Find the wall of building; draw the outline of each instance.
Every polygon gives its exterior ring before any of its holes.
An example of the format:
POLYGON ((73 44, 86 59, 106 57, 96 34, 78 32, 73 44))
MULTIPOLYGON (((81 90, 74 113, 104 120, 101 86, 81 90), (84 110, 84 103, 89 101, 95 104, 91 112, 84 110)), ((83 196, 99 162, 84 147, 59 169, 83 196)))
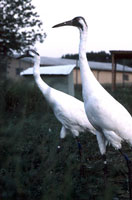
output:
POLYGON ((32 63, 26 62, 25 61, 13 58, 9 58, 9 61, 7 71, 7 77, 10 78, 16 79, 20 78, 20 72, 32 66, 32 63))
POLYGON ((74 95, 74 84, 73 75, 73 71, 67 76, 68 80, 68 94, 72 95, 73 97, 74 95))
MULTIPOLYGON (((92 70, 93 73, 97 80, 102 84, 111 84, 112 82, 112 75, 111 71, 104 71, 96 70, 92 70)), ((125 72, 123 76, 123 73, 121 72, 116 72, 116 83, 119 84, 124 84, 122 83, 128 84, 132 84, 132 73, 125 72)), ((81 84, 80 68, 79 70, 79 68, 75 68, 73 74, 74 80, 74 84, 81 84)))
MULTIPOLYGON (((8 63, 8 67, 6 71, 6 77, 7 77, 11 78, 16 79, 20 78, 19 73, 20 75, 20 72, 30 67, 32 67, 33 64, 28 62, 22 61, 24 60, 19 60, 15 58, 10 58, 8 63)), ((111 71, 93 70, 92 70, 94 74, 98 81, 102 84, 111 84, 112 82, 112 75, 111 71)), ((81 84, 80 70, 79 68, 75 68, 72 75, 72 72, 70 76, 68 76, 68 93, 73 94, 74 94, 74 85, 71 84, 74 79, 74 84, 81 84)), ((121 72, 116 72, 116 83, 119 84, 124 84, 124 83, 128 84, 132 83, 132 73, 125 72, 124 76, 123 73, 121 72), (124 81, 123 76, 125 79, 124 81)), ((61 86, 59 86, 56 85, 57 89, 61 86)), ((56 83, 56 80, 55 81, 56 83)))
MULTIPOLYGON (((73 96, 74 96, 74 88, 72 72, 71 74, 66 76, 67 75, 41 75, 42 78, 49 86, 61 91, 73 96)), ((27 76, 22 76, 25 78, 29 80, 34 81, 34 79, 32 75, 25 75, 27 76)))

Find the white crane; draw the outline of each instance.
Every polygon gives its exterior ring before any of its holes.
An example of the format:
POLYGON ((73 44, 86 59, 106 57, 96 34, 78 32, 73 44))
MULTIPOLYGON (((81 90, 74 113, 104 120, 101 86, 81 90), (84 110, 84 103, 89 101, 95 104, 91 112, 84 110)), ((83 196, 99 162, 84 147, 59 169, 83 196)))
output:
POLYGON ((87 31, 88 27, 84 18, 82 17, 77 17, 72 20, 56 25, 53 27, 57 27, 69 25, 75 26, 79 28, 80 34, 79 57, 79 59, 81 74, 83 92, 83 96, 85 108, 86 113, 88 118, 91 123, 98 131, 101 142, 99 142, 100 150, 101 150, 101 154, 105 154, 106 150, 105 142, 109 142, 116 149, 121 149, 121 142, 124 140, 130 144, 131 146, 132 144, 132 118, 128 111, 117 101, 105 90, 97 80, 93 74, 88 64, 87 58, 86 55, 86 49, 87 31))
POLYGON ((94 134, 95 136, 95 129, 90 123, 87 118, 84 107, 84 103, 76 98, 65 93, 57 90, 51 87, 44 82, 41 77, 39 68, 40 66, 40 55, 34 50, 28 50, 25 55, 19 57, 19 58, 28 57, 33 57, 34 61, 33 72, 34 78, 37 85, 45 98, 52 109, 55 115, 58 120, 62 125, 62 127, 60 133, 60 137, 61 139, 65 138, 66 135, 70 133, 75 137, 79 136, 80 131, 81 132, 90 132, 94 134))
POLYGON ((73 19, 53 26, 53 28, 57 27, 71 25, 69 26, 74 26, 78 28, 80 33, 79 56, 79 61, 81 74, 83 99, 84 100, 85 110, 88 118, 90 122, 95 128, 97 131, 97 137, 100 150, 102 155, 106 153, 106 144, 107 142, 111 144, 115 149, 120 150, 122 146, 120 142, 125 141, 128 143, 132 146, 132 118, 128 111, 117 101, 106 91, 96 79, 93 74, 88 64, 87 58, 86 55, 86 46, 88 26, 84 18, 82 17, 77 17, 73 19))

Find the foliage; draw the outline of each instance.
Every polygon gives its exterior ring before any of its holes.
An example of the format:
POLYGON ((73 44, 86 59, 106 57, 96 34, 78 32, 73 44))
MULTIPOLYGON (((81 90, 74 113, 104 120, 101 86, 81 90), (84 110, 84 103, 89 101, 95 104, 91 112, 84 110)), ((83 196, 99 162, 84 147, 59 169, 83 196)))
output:
POLYGON ((39 17, 36 11, 35 13, 35 8, 31 3, 32 0, 0 0, 0 50, 0 54, 2 54, 7 55, 7 54, 12 52, 12 50, 18 51, 22 51, 22 50, 31 46, 38 40, 42 42, 45 36, 45 35, 42 29, 42 23, 39 18, 39 17))
MULTIPOLYGON (((104 51, 96 52, 90 51, 92 52, 87 52, 86 55, 87 55, 87 59, 90 61, 101 62, 112 62, 111 55, 111 54, 104 51)), ((117 63, 120 64, 132 67, 132 59, 120 59, 116 60, 117 63)), ((74 59, 78 60, 79 56, 78 54, 65 54, 67 55, 63 55, 62 58, 70 59, 74 59)))
MULTIPOLYGON (((110 54, 105 52, 106 51, 95 52, 91 51, 93 52, 87 52, 87 54, 86 54, 89 61, 93 61, 104 62, 111 62, 111 55, 110 54)), ((63 56, 63 58, 72 59, 78 59, 79 58, 78 54, 67 54, 63 56)))
MULTIPOLYGON (((124 200, 128 199, 128 188, 127 169, 125 165, 124 158, 116 151, 112 147, 108 147, 107 151, 108 167, 108 179, 107 184, 104 183, 103 164, 99 151, 96 139, 96 137, 89 133, 81 134, 79 138, 82 146, 82 157, 79 156, 76 140, 70 135, 60 142, 59 135, 61 125, 56 119, 36 86, 32 82, 22 81, 15 82, 10 80, 0 83, 0 114, 0 165, 0 199, 5 200, 58 200, 105 200, 120 199, 124 200), (57 149, 57 145, 61 145, 61 150, 57 149)), ((116 94, 112 94, 129 108, 132 108, 131 103, 132 101, 131 88, 119 88, 116 94)), ((130 156, 131 152, 127 144, 123 144, 123 150, 130 156)), ((81 92, 80 88, 76 88, 76 96, 81 98, 81 92)), ((110 88, 107 89, 111 92, 110 88)))

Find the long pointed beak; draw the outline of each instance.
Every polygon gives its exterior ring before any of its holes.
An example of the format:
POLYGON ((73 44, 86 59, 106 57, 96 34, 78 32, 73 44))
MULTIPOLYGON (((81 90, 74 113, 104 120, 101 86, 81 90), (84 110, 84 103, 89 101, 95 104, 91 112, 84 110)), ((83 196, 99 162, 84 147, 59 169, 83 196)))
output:
POLYGON ((17 59, 21 59, 27 57, 32 57, 33 59, 33 56, 29 54, 29 51, 25 51, 27 52, 22 55, 18 57, 17 58, 17 59))
POLYGON ((61 23, 58 24, 53 26, 52 28, 55 28, 63 26, 72 26, 73 24, 72 25, 72 20, 68 21, 61 23))
POLYGON ((22 55, 18 57, 17 58, 17 59, 21 59, 27 57, 27 54, 23 54, 25 55, 22 55))

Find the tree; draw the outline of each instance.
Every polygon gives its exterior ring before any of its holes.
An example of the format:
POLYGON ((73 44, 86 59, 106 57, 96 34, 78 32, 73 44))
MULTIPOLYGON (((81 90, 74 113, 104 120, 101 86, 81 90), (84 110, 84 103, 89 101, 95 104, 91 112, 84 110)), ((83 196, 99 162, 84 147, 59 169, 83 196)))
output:
POLYGON ((36 41, 44 42, 43 41, 46 35, 43 31, 42 27, 42 23, 39 19, 39 15, 35 12, 35 8, 31 3, 32 0, 0 0, 0 54, 3 55, 7 55, 11 53, 14 51, 20 52, 24 50, 26 48, 28 48, 34 45, 36 41))
MULTIPOLYGON (((87 52, 86 54, 89 61, 105 62, 111 62, 111 55, 110 54, 105 52, 106 51, 95 52, 91 51, 93 52, 87 52)), ((79 59, 78 54, 67 54, 61 57, 63 58, 74 59, 78 59, 78 57, 79 59)))

